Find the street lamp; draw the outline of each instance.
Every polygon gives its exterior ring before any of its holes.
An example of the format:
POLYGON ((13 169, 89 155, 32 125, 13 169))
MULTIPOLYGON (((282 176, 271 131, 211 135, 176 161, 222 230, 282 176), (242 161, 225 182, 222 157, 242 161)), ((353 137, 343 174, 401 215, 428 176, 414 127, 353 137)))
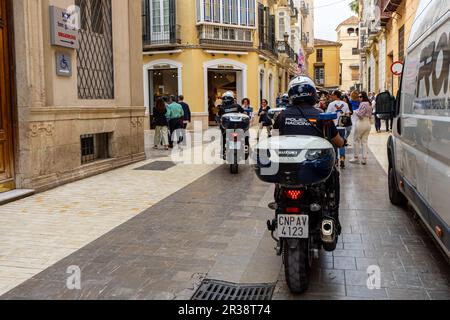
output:
POLYGON ((283 36, 284 38, 284 42, 287 43, 288 43, 289 39, 289 35, 290 36, 288 32, 285 32, 283 36))

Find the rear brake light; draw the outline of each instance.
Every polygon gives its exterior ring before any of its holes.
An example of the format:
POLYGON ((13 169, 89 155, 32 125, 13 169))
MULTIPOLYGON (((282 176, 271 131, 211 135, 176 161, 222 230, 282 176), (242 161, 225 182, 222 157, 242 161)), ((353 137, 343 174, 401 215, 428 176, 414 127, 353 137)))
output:
POLYGON ((300 213, 300 208, 294 207, 290 207, 286 208, 286 213, 300 213))
POLYGON ((287 190, 285 193, 288 199, 294 200, 298 200, 304 195, 304 191, 302 190, 287 190))

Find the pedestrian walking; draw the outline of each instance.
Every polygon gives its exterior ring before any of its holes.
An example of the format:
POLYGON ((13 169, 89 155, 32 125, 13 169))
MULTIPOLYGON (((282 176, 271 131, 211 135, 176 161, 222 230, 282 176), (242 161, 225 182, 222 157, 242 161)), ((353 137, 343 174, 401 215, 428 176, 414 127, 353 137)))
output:
POLYGON ((191 123, 191 114, 190 107, 184 100, 184 96, 180 94, 178 102, 182 107, 184 112, 183 125, 183 129, 187 129, 188 124, 191 123))
POLYGON ((269 137, 271 137, 272 125, 272 121, 269 117, 270 106, 268 105, 268 101, 264 98, 261 103, 261 106, 258 112, 259 122, 259 131, 260 133, 263 128, 266 128, 268 136, 269 137))
POLYGON ((178 103, 182 106, 184 113, 182 129, 183 129, 182 136, 180 142, 182 142, 186 140, 186 130, 189 123, 191 123, 191 113, 189 105, 184 101, 184 96, 182 95, 180 95, 178 100, 179 102, 178 103))
MULTIPOLYGON (((338 118, 334 121, 337 129, 339 133, 343 138, 347 139, 347 132, 346 128, 352 126, 350 115, 350 111, 349 107, 347 103, 343 101, 341 95, 343 94, 337 90, 332 92, 331 96, 332 102, 328 105, 327 113, 336 113, 338 118)), ((345 168, 346 150, 345 146, 339 149, 339 158, 340 166, 343 170, 345 168)))
POLYGON ((354 113, 354 119, 357 119, 354 125, 354 158, 349 162, 355 164, 360 164, 366 165, 368 156, 368 140, 371 129, 371 118, 373 113, 373 109, 366 92, 362 92, 358 97, 360 101, 359 108, 354 113))
POLYGON ((245 97, 242 101, 242 107, 244 110, 245 114, 246 114, 250 117, 251 121, 252 122, 254 115, 254 110, 252 106, 251 105, 250 99, 246 98, 245 97))
MULTIPOLYGON (((184 115, 184 111, 182 106, 176 102, 176 96, 170 96, 167 114, 167 116, 169 123, 170 134, 169 139, 169 147, 173 149, 174 143, 174 137, 178 130, 182 128, 183 124, 184 115)), ((178 136, 177 142, 180 143, 182 137, 178 136)))
POLYGON ((162 98, 158 98, 156 102, 155 108, 153 112, 153 122, 156 127, 155 131, 154 144, 154 149, 158 149, 159 145, 163 145, 167 151, 169 148, 169 138, 168 121, 166 116, 167 112, 166 104, 162 98))

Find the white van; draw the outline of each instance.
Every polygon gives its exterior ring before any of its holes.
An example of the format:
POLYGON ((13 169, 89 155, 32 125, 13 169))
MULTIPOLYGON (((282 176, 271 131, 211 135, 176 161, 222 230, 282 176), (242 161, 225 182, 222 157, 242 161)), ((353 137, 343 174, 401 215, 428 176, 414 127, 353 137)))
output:
POLYGON ((403 205, 408 201, 415 209, 448 256, 450 251, 450 76, 450 0, 426 0, 421 1, 412 30, 402 77, 402 83, 397 102, 396 118, 394 122, 393 134, 388 143, 389 171, 389 194, 392 204, 403 205))

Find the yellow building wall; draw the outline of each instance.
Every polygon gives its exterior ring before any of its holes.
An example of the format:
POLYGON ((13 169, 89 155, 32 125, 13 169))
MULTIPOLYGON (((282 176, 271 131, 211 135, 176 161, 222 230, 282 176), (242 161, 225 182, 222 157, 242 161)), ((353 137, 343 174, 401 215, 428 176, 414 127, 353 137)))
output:
POLYGON ((325 83, 324 87, 339 87, 340 67, 340 46, 315 46, 315 53, 310 56, 309 63, 309 73, 312 79, 314 79, 314 70, 317 56, 316 55, 317 49, 323 49, 323 62, 325 70, 325 83))
MULTIPOLYGON (((405 33, 404 54, 406 57, 409 40, 409 37, 419 4, 419 0, 405 0, 398 9, 396 14, 394 15, 395 19, 392 19, 386 27, 387 47, 387 54, 393 51, 393 60, 394 62, 399 60, 398 51, 399 46, 398 37, 399 33, 399 29, 403 26, 405 27, 405 33)), ((399 80, 397 76, 394 76, 393 81, 394 96, 396 94, 399 88, 399 80)), ((386 79, 391 79, 392 77, 390 69, 390 65, 388 65, 386 69, 386 79)))

